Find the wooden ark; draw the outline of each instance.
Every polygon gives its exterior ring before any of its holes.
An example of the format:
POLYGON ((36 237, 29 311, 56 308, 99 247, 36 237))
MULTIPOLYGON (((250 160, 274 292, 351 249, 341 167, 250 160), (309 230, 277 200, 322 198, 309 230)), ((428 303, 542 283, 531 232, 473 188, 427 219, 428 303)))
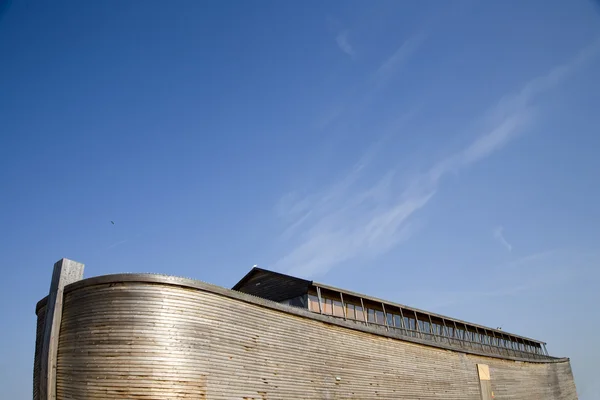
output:
POLYGON ((450 399, 461 400, 518 399, 571 400, 577 397, 569 360, 550 356, 543 342, 351 292, 257 268, 253 269, 232 290, 189 279, 154 274, 118 274, 82 279, 83 265, 64 259, 56 263, 49 295, 36 305, 38 319, 34 372, 34 399, 239 399, 450 399))

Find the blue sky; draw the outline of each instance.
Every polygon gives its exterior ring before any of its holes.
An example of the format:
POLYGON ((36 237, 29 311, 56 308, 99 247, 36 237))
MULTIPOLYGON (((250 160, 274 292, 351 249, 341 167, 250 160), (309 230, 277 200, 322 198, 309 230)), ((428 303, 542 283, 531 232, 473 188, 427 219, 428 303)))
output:
POLYGON ((552 355, 571 357, 581 400, 595 399, 600 388, 596 375, 599 289, 600 149, 600 7, 589 1, 467 2, 231 2, 159 1, 43 2, 4 0, 0 9, 0 214, 4 288, 0 293, 0 317, 7 322, 0 339, 0 382, 7 399, 30 399, 35 323, 34 304, 47 293, 53 263, 64 256, 86 264, 86 276, 123 272, 158 272, 194 278, 230 287, 255 264, 545 340, 552 355))

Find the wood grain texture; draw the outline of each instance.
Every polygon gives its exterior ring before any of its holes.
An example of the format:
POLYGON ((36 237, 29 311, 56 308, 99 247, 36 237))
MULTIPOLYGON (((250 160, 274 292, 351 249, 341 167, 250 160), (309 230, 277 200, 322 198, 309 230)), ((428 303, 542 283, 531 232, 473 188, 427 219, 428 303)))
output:
POLYGON ((63 296, 64 288, 70 284, 81 280, 83 276, 84 264, 71 260, 63 258, 55 263, 45 312, 45 321, 43 325, 44 331, 43 331, 40 355, 39 390, 38 396, 40 400, 56 400, 56 366, 58 347, 63 305, 63 296))
POLYGON ((488 364, 495 399, 534 399, 567 400, 577 399, 569 361, 531 363, 480 356, 422 345, 325 322, 320 316, 313 318, 283 306, 266 307, 257 302, 242 301, 227 290, 203 290, 170 284, 128 281, 115 283, 80 284, 65 292, 57 365, 57 399, 248 399, 430 399, 481 400, 481 392, 476 364, 488 364))
POLYGON ((41 357, 45 324, 46 314, 46 303, 41 306, 37 307, 36 312, 37 316, 36 333, 36 342, 34 356, 33 381, 33 400, 40 400, 40 378, 42 357, 41 357))

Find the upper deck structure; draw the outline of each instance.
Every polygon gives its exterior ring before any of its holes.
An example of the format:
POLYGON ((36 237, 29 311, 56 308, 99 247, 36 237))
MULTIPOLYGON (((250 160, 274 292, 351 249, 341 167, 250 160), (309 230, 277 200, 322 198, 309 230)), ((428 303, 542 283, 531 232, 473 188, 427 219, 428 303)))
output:
POLYGON ((383 329, 404 336, 429 341, 433 344, 440 344, 462 350, 471 350, 495 356, 502 356, 536 360, 552 358, 548 353, 545 342, 445 316, 342 289, 264 269, 255 267, 235 285, 232 289, 259 297, 294 306, 307 309, 312 312, 332 316, 359 324, 383 329))

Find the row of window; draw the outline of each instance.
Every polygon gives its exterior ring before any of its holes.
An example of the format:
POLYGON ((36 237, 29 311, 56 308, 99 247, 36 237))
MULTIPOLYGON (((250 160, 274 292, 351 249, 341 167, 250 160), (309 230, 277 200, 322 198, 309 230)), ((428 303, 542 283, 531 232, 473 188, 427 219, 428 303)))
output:
POLYGON ((385 325, 392 328, 401 329, 410 336, 436 340, 442 339, 450 342, 454 341, 458 343, 467 342, 473 342, 481 346, 531 353, 542 354, 541 347, 519 342, 514 340, 509 340, 482 333, 473 332, 454 326, 442 325, 389 312, 385 313, 381 310, 365 307, 364 311, 361 305, 346 302, 343 305, 341 301, 326 297, 322 297, 322 302, 320 307, 318 297, 314 295, 308 295, 309 310, 315 312, 358 321, 366 321, 371 324, 385 325))

